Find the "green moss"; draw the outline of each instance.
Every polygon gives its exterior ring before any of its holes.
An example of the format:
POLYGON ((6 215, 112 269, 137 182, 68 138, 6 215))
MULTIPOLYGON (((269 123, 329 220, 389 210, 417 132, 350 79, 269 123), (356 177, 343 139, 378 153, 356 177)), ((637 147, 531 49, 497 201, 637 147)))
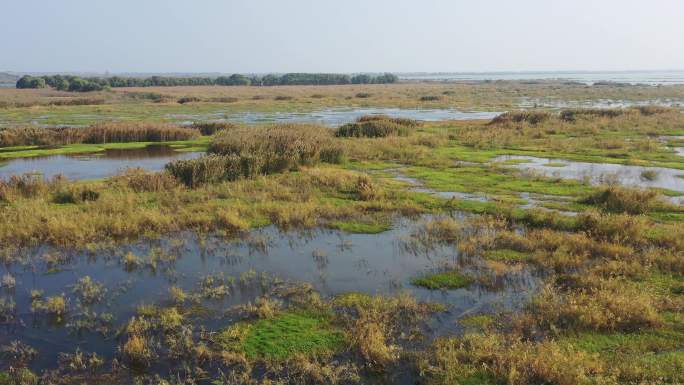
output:
POLYGON ((441 289, 456 289, 465 287, 469 285, 473 282, 473 279, 457 271, 451 271, 429 274, 419 278, 414 279, 412 282, 414 285, 424 287, 432 290, 441 289))
POLYGON ((484 257, 488 259, 505 262, 521 262, 528 261, 531 257, 529 253, 525 253, 509 249, 499 249, 495 250, 489 250, 484 253, 484 257))
POLYGON ((347 221, 336 221, 330 223, 329 226, 331 228, 341 230, 349 233, 364 234, 376 234, 381 233, 387 231, 391 229, 391 223, 375 222, 347 221))
POLYGON ((430 188, 440 191, 451 191, 471 193, 477 192, 506 195, 512 192, 528 192, 548 195, 571 196, 580 196, 592 192, 592 188, 577 181, 537 177, 533 178, 514 175, 512 170, 493 167, 475 166, 466 166, 440 169, 425 167, 411 167, 406 170, 407 174, 422 181, 430 188))
POLYGON ((344 342, 344 337, 342 332, 331 324, 327 317, 308 313, 291 312, 278 315, 271 318, 259 320, 250 324, 243 323, 235 325, 221 332, 216 339, 224 349, 244 352, 248 357, 281 360, 289 358, 296 354, 310 355, 331 353, 341 348, 344 342))

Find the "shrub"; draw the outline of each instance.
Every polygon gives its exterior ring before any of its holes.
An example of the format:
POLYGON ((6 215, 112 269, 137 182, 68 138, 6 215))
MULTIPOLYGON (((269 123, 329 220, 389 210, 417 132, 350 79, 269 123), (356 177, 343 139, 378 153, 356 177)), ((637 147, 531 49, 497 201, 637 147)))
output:
POLYGON ((343 164, 346 160, 346 152, 343 146, 336 145, 331 145, 320 150, 320 160, 323 162, 333 164, 343 164))
POLYGON ((336 130, 335 135, 339 137, 364 137, 375 138, 393 136, 406 136, 410 133, 411 129, 419 125, 416 121, 409 119, 390 118, 382 115, 378 116, 367 116, 359 118, 356 122, 343 125, 336 130))
POLYGON ((364 92, 360 92, 355 95, 356 98, 368 98, 372 96, 372 94, 364 92))
POLYGON ((28 174, 24 174, 22 175, 12 175, 9 179, 5 180, 0 179, 0 201, 8 202, 17 197, 30 198, 34 198, 47 193, 52 190, 58 188, 63 184, 65 178, 59 177, 54 178, 50 182, 46 182, 42 175, 28 174))
POLYGON ((234 157, 217 155, 208 155, 196 159, 180 160, 174 161, 166 165, 166 170, 178 180, 187 186, 193 188, 208 183, 215 183, 226 179, 226 170, 231 167, 235 160, 234 157))
POLYGON ((100 198, 100 193, 86 186, 77 186, 71 185, 63 189, 58 190, 55 194, 53 200, 55 203, 64 204, 72 204, 96 201, 100 198))
POLYGON ((625 113, 625 110, 621 109, 608 109, 590 108, 588 109, 567 109, 560 112, 560 119, 564 121, 570 122, 574 122, 577 118, 584 117, 614 118, 619 116, 625 113))
POLYGON ((225 134, 219 134, 210 147, 209 152, 214 154, 239 156, 243 158, 254 158, 250 163, 264 167, 260 172, 265 174, 283 171, 303 165, 311 165, 317 163, 320 159, 320 152, 332 146, 332 138, 328 129, 320 126, 310 125, 285 124, 258 128, 240 128, 225 134))
POLYGON ((648 116, 659 114, 669 113, 670 112, 680 112, 676 109, 666 107, 656 106, 637 106, 639 107, 635 107, 635 108, 641 115, 648 116))
POLYGON ((420 121, 412 119, 406 118, 394 118, 387 115, 381 114, 375 115, 365 115, 358 118, 357 122, 382 121, 388 121, 404 126, 414 128, 420 126, 420 121))
POLYGON ((548 112, 540 111, 514 111, 512 112, 506 112, 495 117, 495 118, 489 123, 493 125, 515 123, 528 123, 534 125, 547 121, 551 116, 548 112))
POLYGON ((581 203, 591 204, 598 206, 606 211, 633 214, 645 214, 659 207, 667 205, 666 203, 660 200, 658 192, 651 190, 639 189, 616 186, 610 186, 606 188, 590 195, 582 199, 581 203))
POLYGON ((195 102, 200 102, 201 100, 200 98, 196 97, 182 97, 177 100, 177 103, 182 104, 190 103, 195 102))
POLYGON ((441 97, 436 95, 429 95, 425 96, 420 97, 420 101, 426 102, 427 101, 437 101, 441 100, 441 97))
POLYGON ((178 182, 172 175, 167 172, 149 172, 141 168, 128 168, 121 173, 121 174, 111 178, 110 179, 111 184, 129 188, 136 192, 157 192, 170 190, 178 187, 178 182))
POLYGON ((206 136, 213 135, 218 132, 221 131, 236 128, 237 126, 236 124, 229 122, 194 122, 191 127, 199 131, 202 135, 206 136))

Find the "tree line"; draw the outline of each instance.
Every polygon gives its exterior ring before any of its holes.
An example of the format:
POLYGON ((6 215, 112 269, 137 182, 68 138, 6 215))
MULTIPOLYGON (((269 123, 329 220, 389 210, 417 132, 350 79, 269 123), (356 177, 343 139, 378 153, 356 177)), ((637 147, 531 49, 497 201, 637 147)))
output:
POLYGON ((22 89, 31 88, 45 88, 49 87, 59 90, 77 92, 99 91, 107 88, 124 87, 149 87, 213 85, 226 86, 265 86, 288 85, 333 85, 356 84, 383 84, 394 83, 398 81, 398 77, 390 73, 379 75, 358 74, 358 75, 314 73, 288 73, 282 75, 248 76, 237 74, 229 76, 220 76, 215 78, 207 77, 175 77, 155 76, 144 78, 114 76, 110 77, 90 77, 84 78, 70 75, 24 76, 17 81, 16 88, 22 89))

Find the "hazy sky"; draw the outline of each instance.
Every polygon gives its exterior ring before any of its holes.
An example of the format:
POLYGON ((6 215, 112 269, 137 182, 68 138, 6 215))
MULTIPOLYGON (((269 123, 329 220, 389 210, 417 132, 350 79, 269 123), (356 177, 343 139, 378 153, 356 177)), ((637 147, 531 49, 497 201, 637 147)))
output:
POLYGON ((480 71, 684 69, 684 0, 307 0, 0 0, 0 70, 27 71, 154 72, 243 72, 480 71))

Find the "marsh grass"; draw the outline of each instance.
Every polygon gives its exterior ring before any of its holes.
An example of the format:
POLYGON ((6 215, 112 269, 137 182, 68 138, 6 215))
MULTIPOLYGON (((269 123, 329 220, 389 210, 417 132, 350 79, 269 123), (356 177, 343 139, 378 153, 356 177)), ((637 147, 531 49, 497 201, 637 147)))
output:
POLYGON ((180 187, 178 180, 169 173, 165 172, 149 172, 141 168, 127 168, 118 175, 113 177, 108 180, 108 184, 113 187, 126 188, 138 193, 145 192, 158 192, 167 191, 180 187))
POLYGON ((83 143, 90 144, 177 141, 194 139, 200 136, 200 132, 193 128, 187 128, 170 124, 150 122, 102 122, 83 128, 48 128, 27 126, 23 127, 15 127, 0 129, 0 147, 37 145, 38 146, 49 146, 75 144, 83 143))
POLYGON ((369 115, 358 118, 356 122, 343 125, 336 130, 335 135, 339 137, 356 137, 379 138, 391 136, 408 136, 415 128, 419 126, 419 122, 415 120, 402 118, 393 118, 383 115, 369 115))
POLYGON ((238 126, 234 123, 228 122, 193 122, 191 127, 198 130, 201 134, 206 136, 213 135, 221 131, 234 129, 238 126))
POLYGON ((196 159, 175 161, 167 165, 166 169, 187 186, 194 187, 207 183, 214 183, 227 180, 231 181, 298 169, 303 166, 315 165, 321 161, 338 162, 344 160, 343 150, 333 143, 333 139, 329 131, 323 127, 311 125, 278 125, 267 127, 238 128, 225 132, 219 133, 209 149, 210 155, 196 159))
POLYGON ((644 214, 661 209, 667 210, 673 207, 663 200, 657 191, 651 190, 613 186, 609 186, 580 200, 581 203, 589 204, 597 206, 607 211, 612 212, 635 214, 644 214))

